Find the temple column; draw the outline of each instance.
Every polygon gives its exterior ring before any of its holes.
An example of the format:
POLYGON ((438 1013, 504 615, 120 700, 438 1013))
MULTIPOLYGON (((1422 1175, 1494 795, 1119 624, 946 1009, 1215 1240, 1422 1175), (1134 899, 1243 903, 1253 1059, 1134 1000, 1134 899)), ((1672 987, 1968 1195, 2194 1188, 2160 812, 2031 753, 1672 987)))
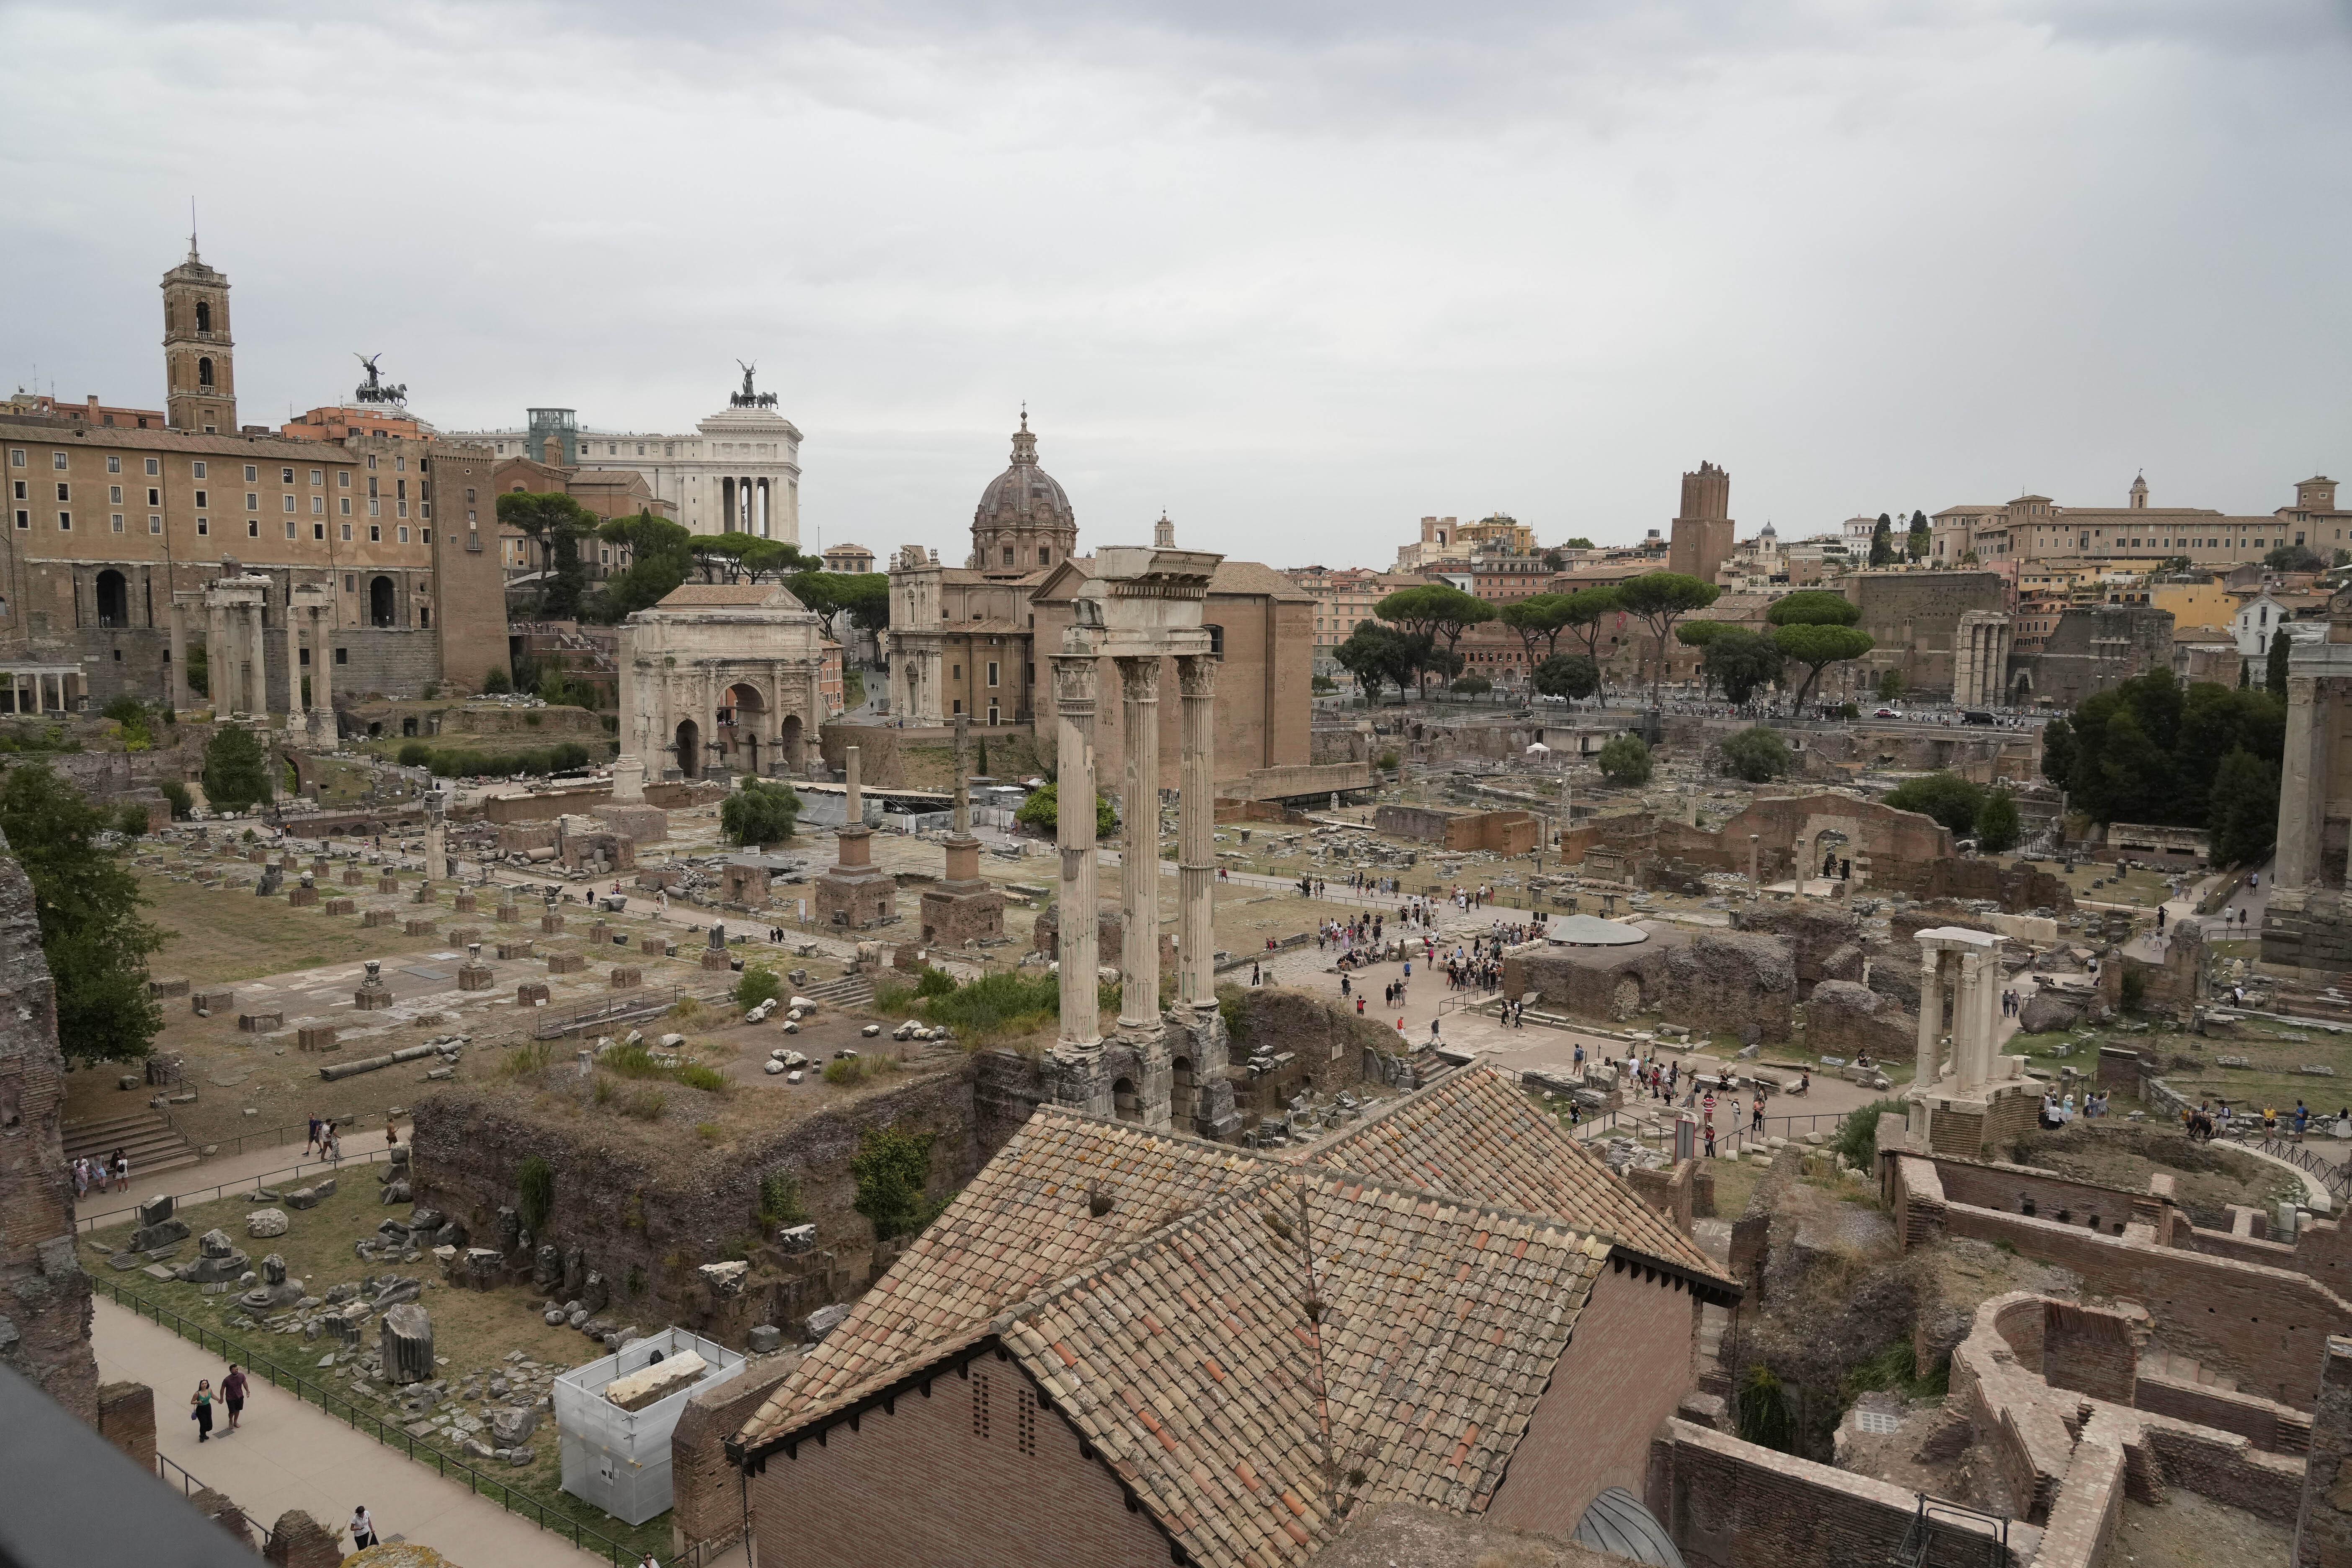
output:
POLYGON ((187 643, 185 605, 175 594, 171 597, 169 611, 170 656, 172 667, 168 696, 174 713, 186 711, 189 707, 189 692, 186 677, 187 643))
POLYGON ((299 621, 289 592, 284 621, 283 664, 288 689, 287 712, 287 727, 289 732, 305 728, 305 704, 302 699, 299 657, 299 621))
POLYGON ((225 716, 233 710, 233 701, 227 683, 235 668, 235 657, 230 653, 227 631, 227 608, 224 604, 207 601, 206 648, 208 664, 208 704, 217 716, 225 716))
POLYGON ((1938 950, 1927 949, 1922 952, 1919 992, 1919 1018, 1915 1087, 1931 1088, 1939 1078, 1940 1045, 1943 1003, 1942 955, 1938 950))
POLYGON ((1988 1068, 1980 1024, 1980 1006, 1984 986, 1985 959, 1978 952, 1970 952, 1958 955, 1958 976, 1953 1009, 1953 1059, 1960 1090, 1973 1090, 1985 1083, 1988 1068))
POLYGON ((1216 659, 1203 654, 1177 659, 1181 702, 1179 858, 1181 904, 1178 954, 1180 999, 1199 1007, 1214 1007, 1213 955, 1214 820, 1213 699, 1216 659))
POLYGON ((1059 1047, 1085 1048, 1099 1045, 1097 936, 1097 912, 1094 750, 1097 663, 1091 654, 1053 656, 1051 659, 1057 698, 1057 839, 1061 861, 1059 894, 1059 1047))
POLYGON ((1121 1027, 1148 1027, 1158 1016, 1159 978, 1158 933, 1158 879, 1159 814, 1157 803, 1160 657, 1118 658, 1123 700, 1124 773, 1124 815, 1121 889, 1123 940, 1121 1027))
POLYGON ((311 708, 314 730, 323 728, 329 745, 340 737, 331 700, 333 654, 330 626, 331 608, 320 605, 308 611, 312 658, 311 673, 312 681, 311 708))
POLYGON ((2316 678, 2290 675, 2274 883, 2276 889, 2301 890, 2314 886, 2320 878, 2318 857, 2325 804, 2326 730, 2318 711, 2316 678))

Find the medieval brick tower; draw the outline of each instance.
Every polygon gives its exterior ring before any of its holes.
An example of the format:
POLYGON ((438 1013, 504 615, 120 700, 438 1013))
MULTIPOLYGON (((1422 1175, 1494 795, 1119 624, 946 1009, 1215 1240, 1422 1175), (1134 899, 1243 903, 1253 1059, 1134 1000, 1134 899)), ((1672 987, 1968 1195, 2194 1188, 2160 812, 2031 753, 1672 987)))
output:
POLYGON ((161 285, 164 309, 167 384, 167 420, 169 428, 194 433, 229 435, 237 433, 227 279, 201 261, 192 233, 190 252, 184 261, 163 276, 161 285))
POLYGON ((1728 513, 1728 472, 1704 459, 1698 471, 1683 473, 1679 514, 1672 521, 1667 570, 1712 584, 1723 564, 1732 556, 1734 542, 1734 523, 1728 513))

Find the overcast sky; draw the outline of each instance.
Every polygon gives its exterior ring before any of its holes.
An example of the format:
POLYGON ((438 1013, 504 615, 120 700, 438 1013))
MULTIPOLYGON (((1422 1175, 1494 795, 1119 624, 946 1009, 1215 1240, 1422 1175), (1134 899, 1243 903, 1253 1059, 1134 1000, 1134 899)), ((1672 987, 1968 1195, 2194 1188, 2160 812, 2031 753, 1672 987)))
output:
POLYGON ((161 405, 159 275, 183 255, 193 195, 206 258, 234 282, 241 417, 254 423, 349 395, 363 349, 445 429, 514 425, 529 404, 572 405, 595 427, 677 432, 721 405, 747 358, 803 433, 804 538, 935 545, 953 560, 1024 400, 1089 544, 1144 541, 1163 506, 1185 542, 1276 563, 1385 564, 1424 514, 1514 513, 1546 541, 1627 541, 1672 517, 1681 471, 1707 458, 1727 468, 1743 536, 1772 519, 1785 538, 1863 513, 2000 500, 2029 488, 2074 504, 2119 504, 2143 468, 2158 503, 2270 510, 2307 475, 2352 466, 2352 0, 1971 0, 1619 3, 982 4, 157 5, 0 3, 9 129, 0 140, 0 379, 112 402, 161 405))

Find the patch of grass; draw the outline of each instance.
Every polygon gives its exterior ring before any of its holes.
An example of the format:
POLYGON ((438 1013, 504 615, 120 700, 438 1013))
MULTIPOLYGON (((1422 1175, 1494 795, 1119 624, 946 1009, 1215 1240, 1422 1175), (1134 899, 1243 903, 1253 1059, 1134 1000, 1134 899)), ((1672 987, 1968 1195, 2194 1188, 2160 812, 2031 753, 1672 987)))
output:
POLYGON ((633 1079, 668 1079, 672 1069, 656 1061, 650 1050, 640 1043, 616 1046, 598 1058, 598 1066, 621 1077, 633 1079))
POLYGON ((696 1131, 707 1143, 716 1144, 720 1140, 721 1129, 717 1122, 704 1121, 697 1124, 696 1131))
POLYGON ((542 1231, 551 1212, 554 1172, 551 1163, 542 1156, 533 1155, 526 1158, 518 1167, 519 1213, 524 1226, 535 1235, 542 1231))
POLYGON ((619 1101, 621 1114, 649 1122, 660 1121, 667 1108, 668 1099, 664 1091, 650 1088, 640 1088, 631 1091, 619 1101))
POLYGON ((1941 1399, 1948 1391, 1948 1363, 1923 1375, 1918 1373, 1913 1344, 1906 1338, 1889 1343, 1883 1351, 1851 1368, 1843 1381, 1843 1403, 1849 1406, 1859 1394, 1878 1391, 1895 1391, 1907 1400, 1941 1399))
POLYGON ((762 1224, 772 1226, 786 1226, 804 1223, 810 1217, 802 1198, 797 1179, 787 1172, 777 1171, 767 1173, 761 1179, 760 1188, 759 1217, 762 1224))
POLYGON ((733 1081, 713 1068, 698 1063, 686 1063, 676 1069, 675 1080, 687 1087, 721 1095, 731 1093, 735 1087, 733 1081))
POLYGON ((535 1040, 512 1048, 501 1058, 499 1067, 502 1074, 510 1079, 534 1076, 545 1069, 553 1059, 553 1042, 535 1040))

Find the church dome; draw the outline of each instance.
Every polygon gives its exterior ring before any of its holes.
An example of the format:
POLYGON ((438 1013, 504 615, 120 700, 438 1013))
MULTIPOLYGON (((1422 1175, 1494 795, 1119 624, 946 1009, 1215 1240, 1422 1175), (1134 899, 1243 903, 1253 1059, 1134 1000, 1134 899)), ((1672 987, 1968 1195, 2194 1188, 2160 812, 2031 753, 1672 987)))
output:
POLYGON ((1028 430, 1024 411, 1020 430, 1013 435, 1011 466, 985 487, 973 520, 976 528, 1075 528, 1074 513, 1062 485, 1037 467, 1036 437, 1028 430))

